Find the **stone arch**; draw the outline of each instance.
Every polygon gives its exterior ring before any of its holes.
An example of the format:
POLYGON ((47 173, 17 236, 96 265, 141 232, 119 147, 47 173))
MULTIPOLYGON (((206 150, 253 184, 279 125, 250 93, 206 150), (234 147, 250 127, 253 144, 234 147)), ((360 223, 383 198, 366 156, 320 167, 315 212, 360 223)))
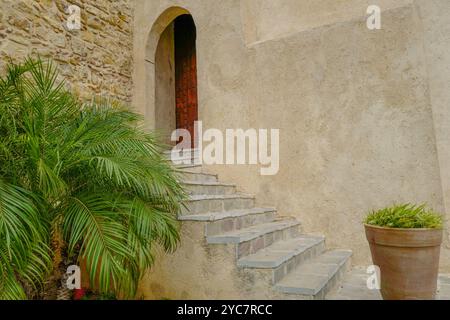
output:
POLYGON ((161 35, 170 24, 179 16, 186 14, 192 15, 188 10, 177 6, 172 7, 168 8, 161 13, 154 23, 150 31, 147 39, 145 59, 153 64, 159 40, 161 35))
POLYGON ((156 60, 161 38, 174 21, 179 17, 184 15, 188 15, 192 16, 190 12, 186 9, 178 6, 174 6, 166 9, 160 14, 153 24, 148 34, 146 42, 145 51, 145 109, 144 113, 146 126, 152 129, 159 129, 156 121, 157 117, 157 107, 156 103, 157 95, 157 69, 158 69, 156 60))

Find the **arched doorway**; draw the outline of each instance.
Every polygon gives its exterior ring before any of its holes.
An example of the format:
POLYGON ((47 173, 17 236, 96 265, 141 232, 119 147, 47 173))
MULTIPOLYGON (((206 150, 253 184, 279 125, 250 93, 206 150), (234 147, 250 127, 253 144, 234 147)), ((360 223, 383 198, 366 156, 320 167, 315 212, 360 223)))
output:
POLYGON ((194 146, 194 123, 198 118, 197 76, 196 43, 196 28, 192 16, 187 14, 177 17, 174 22, 175 76, 176 115, 176 127, 186 129, 191 133, 191 145, 194 146))
POLYGON ((160 36, 156 50, 155 57, 155 128, 166 137, 166 142, 170 142, 170 134, 175 129, 187 129, 191 135, 191 143, 194 147, 194 123, 198 118, 197 75, 196 40, 196 29, 194 21, 191 15, 186 13, 177 16, 164 30, 160 36))

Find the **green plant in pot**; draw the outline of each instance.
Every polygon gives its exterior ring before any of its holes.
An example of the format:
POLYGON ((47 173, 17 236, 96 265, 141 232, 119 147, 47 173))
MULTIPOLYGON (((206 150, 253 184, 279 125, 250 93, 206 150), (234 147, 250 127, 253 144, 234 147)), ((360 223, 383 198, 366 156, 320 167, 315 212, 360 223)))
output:
POLYGON ((436 213, 422 205, 402 204, 371 212, 365 219, 365 226, 366 236, 370 246, 373 263, 380 268, 380 277, 381 293, 384 300, 435 299, 439 265, 440 247, 442 240, 442 216, 436 213))

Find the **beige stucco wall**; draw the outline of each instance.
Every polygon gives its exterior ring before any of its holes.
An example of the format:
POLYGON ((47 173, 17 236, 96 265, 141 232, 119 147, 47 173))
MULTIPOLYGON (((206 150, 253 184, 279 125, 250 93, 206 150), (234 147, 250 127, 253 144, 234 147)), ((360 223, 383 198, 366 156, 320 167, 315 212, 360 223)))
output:
POLYGON ((383 30, 375 32, 367 30, 364 19, 356 19, 303 32, 275 41, 263 42, 252 48, 253 82, 259 84, 251 87, 250 100, 255 110, 251 126, 278 127, 282 128, 281 139, 280 171, 277 176, 259 179, 259 184, 247 184, 266 204, 273 203, 283 212, 297 215, 307 230, 326 233, 328 245, 351 248, 354 252, 354 263, 366 265, 369 261, 369 253, 361 223, 366 212, 372 208, 385 206, 395 202, 427 202, 438 210, 443 210, 439 171, 435 147, 432 112, 429 97, 422 28, 414 7, 409 6, 383 12, 383 30))
POLYGON ((175 79, 174 44, 174 33, 173 22, 165 30, 161 35, 157 48, 155 58, 155 120, 156 118, 155 128, 159 135, 163 138, 165 143, 170 143, 170 135, 173 130, 176 129, 175 106, 175 79))
POLYGON ((412 3, 413 0, 321 0, 279 0, 275 1, 269 0, 241 0, 241 14, 245 40, 249 44, 285 37, 300 32, 322 26, 335 24, 339 22, 344 22, 365 15, 369 5, 378 5, 384 11, 404 6, 412 3))
MULTIPOLYGON (((450 24, 448 0, 420 1, 383 1, 382 30, 367 30, 366 22, 367 1, 320 1, 285 1, 287 7, 270 5, 268 0, 261 7, 266 10, 252 10, 253 1, 199 1, 141 0, 136 2, 134 49, 135 65, 150 65, 145 59, 151 59, 146 41, 151 33, 152 23, 165 11, 165 18, 158 18, 158 24, 170 15, 170 7, 179 6, 191 13, 197 26, 198 81, 199 85, 199 116, 205 128, 280 128, 280 172, 274 176, 260 176, 258 166, 214 166, 206 169, 220 174, 221 179, 237 183, 243 191, 256 194, 258 203, 277 207, 282 214, 293 215, 303 222, 304 231, 325 234, 329 247, 351 248, 354 252, 353 262, 358 265, 370 264, 370 255, 361 221, 368 210, 389 205, 395 202, 426 202, 436 210, 444 212, 445 202, 449 204, 450 151, 448 146, 449 132, 449 33, 444 31, 450 24), (287 19, 296 22, 289 25, 280 21, 286 11, 302 15, 287 19), (337 16, 323 11, 328 9, 330 4, 337 16)), ((151 76, 151 68, 134 68, 134 105, 146 115, 148 124, 154 127, 154 112, 151 108, 151 94, 145 94, 146 90, 154 90, 147 78, 151 76)), ((449 242, 446 236, 441 259, 441 270, 450 272, 449 242)))
MULTIPOLYGON (((449 20, 450 14, 450 5, 448 1, 444 0, 416 0, 415 3, 423 24, 424 52, 425 50, 430 100, 433 113, 434 125, 439 162, 444 203, 447 211, 447 218, 450 211, 450 89, 450 24, 449 20)), ((447 233, 447 238, 446 249, 450 246, 447 233)))
POLYGON ((141 282, 137 296, 146 299, 240 299, 281 299, 287 297, 273 290, 271 283, 272 275, 270 271, 262 269, 257 271, 237 269, 235 259, 235 247, 231 245, 215 246, 207 245, 203 235, 204 227, 203 223, 187 222, 182 225, 181 234, 183 240, 175 253, 168 255, 161 252, 157 255, 157 263, 151 273, 147 273, 141 282))
POLYGON ((131 102, 132 94, 132 78, 133 0, 119 0, 115 1, 103 0, 76 0, 72 1, 62 0, 0 0, 0 72, 4 71, 5 63, 11 59, 15 62, 22 62, 28 55, 35 56, 39 55, 44 59, 51 58, 59 68, 61 77, 65 81, 70 89, 84 99, 90 99, 93 95, 108 96, 127 103, 131 102), (79 5, 81 15, 81 30, 68 30, 66 24, 70 15, 67 9, 69 5, 79 5))

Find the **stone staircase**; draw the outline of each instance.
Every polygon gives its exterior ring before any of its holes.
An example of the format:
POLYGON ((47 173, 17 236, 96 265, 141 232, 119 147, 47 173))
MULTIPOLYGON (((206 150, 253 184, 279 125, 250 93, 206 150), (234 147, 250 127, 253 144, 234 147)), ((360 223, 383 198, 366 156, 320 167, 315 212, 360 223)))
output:
MULTIPOLYGON (((249 279, 253 279, 243 295, 250 299, 323 299, 340 281, 350 266, 351 250, 327 250, 324 236, 310 235, 302 233, 301 223, 294 218, 278 215, 275 208, 256 207, 254 196, 238 193, 234 184, 219 183, 217 175, 204 173, 197 160, 197 153, 193 149, 193 164, 176 165, 183 173, 183 182, 190 194, 190 199, 186 202, 187 208, 183 210, 178 219, 184 223, 200 224, 203 231, 206 250, 223 247, 223 251, 228 249, 234 260, 237 277, 244 279, 237 287, 245 286, 249 279)), ((219 296, 209 297, 214 299, 239 297, 219 296)))

